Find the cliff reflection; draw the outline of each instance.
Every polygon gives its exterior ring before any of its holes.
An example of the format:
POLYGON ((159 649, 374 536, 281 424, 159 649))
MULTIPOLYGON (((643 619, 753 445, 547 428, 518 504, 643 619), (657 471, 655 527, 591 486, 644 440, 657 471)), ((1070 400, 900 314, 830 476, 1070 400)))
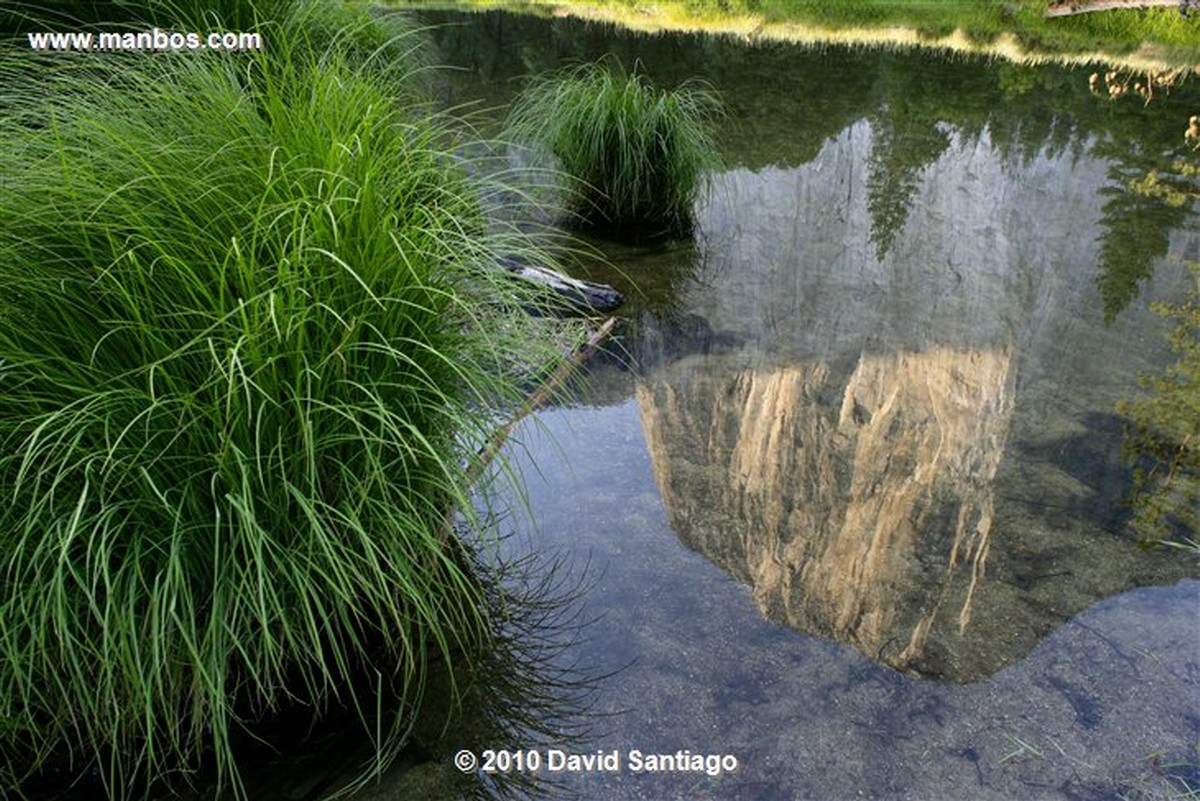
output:
POLYGON ((934 349, 885 355, 863 354, 850 376, 837 376, 823 363, 766 368, 713 363, 723 357, 685 360, 638 389, 638 400, 655 473, 666 509, 680 538, 750 584, 762 613, 792 626, 847 642, 892 666, 944 674, 946 667, 926 663, 927 640, 967 637, 976 587, 984 578, 993 521, 992 483, 1001 457, 1012 408, 1013 369, 1010 351, 934 349))
MULTIPOLYGON (((872 127, 864 122, 846 130, 809 165, 791 170, 729 170, 705 216, 706 281, 684 282, 675 316, 648 309, 628 345, 641 373, 636 395, 657 481, 672 527, 681 540, 748 585, 764 615, 787 625, 844 642, 897 669, 949 681, 975 681, 1024 656, 1050 630, 1098 599, 1137 585, 1173 581, 1195 572, 1181 562, 1135 554, 1119 503, 1130 478, 1118 455, 1121 427, 1114 404, 1136 381, 1137 364, 1156 364, 1161 350, 1144 307, 1106 326, 1099 296, 1086 277, 1096 262, 1100 191, 1108 165, 1086 157, 1045 152, 1026 162, 997 159, 986 134, 976 142, 952 133, 947 150, 925 169, 886 261, 869 238, 872 127), (1039 225, 1060 233, 1053 237, 1028 237, 1039 225)), ((1162 270, 1151 291, 1164 297, 1174 293, 1177 276, 1162 270)), ((1192 231, 1174 231, 1176 250, 1195 246, 1192 231)))
POLYGON ((576 274, 617 286, 629 300, 617 354, 590 362, 582 403, 616 403, 636 391, 656 476, 673 527, 681 539, 751 587, 759 606, 771 619, 853 644, 894 667, 952 681, 972 681, 1024 656, 1044 634, 1105 595, 1196 574, 1180 561, 1135 553, 1119 502, 1131 478, 1119 455, 1122 424, 1114 410, 1146 369, 1165 363, 1160 323, 1146 306, 1179 297, 1191 279, 1174 261, 1200 246, 1191 218, 1127 198, 1120 186, 1179 143, 1179 108, 1195 104, 1191 88, 1145 110, 1093 98, 1084 75, 1071 70, 946 61, 925 54, 741 46, 714 38, 647 37, 565 21, 482 15, 441 35, 446 60, 468 68, 447 81, 447 104, 479 99, 502 108, 518 84, 513 77, 612 52, 627 64, 638 62, 663 85, 697 75, 712 80, 729 104, 731 122, 721 133, 730 169, 716 176, 713 194, 698 207, 698 239, 684 248, 606 248, 617 269, 588 265, 576 274))

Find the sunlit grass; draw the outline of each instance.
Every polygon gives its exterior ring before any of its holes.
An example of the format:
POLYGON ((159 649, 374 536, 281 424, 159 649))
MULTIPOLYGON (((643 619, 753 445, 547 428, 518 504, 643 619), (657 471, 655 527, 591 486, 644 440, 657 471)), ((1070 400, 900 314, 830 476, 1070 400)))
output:
MULTIPOLYGON (((555 352, 538 320, 508 312, 538 302, 488 266, 504 254, 545 259, 527 239, 487 224, 473 184, 448 154, 453 131, 427 109, 401 105, 404 66, 364 68, 361 29, 306 41, 312 14, 303 7, 282 24, 263 24, 274 45, 268 54, 74 58, 53 69, 17 54, 0 65, 0 420, 0 784, 10 793, 27 769, 97 770, 113 798, 134 794, 157 778, 190 770, 206 753, 226 790, 240 787, 231 739, 259 716, 287 704, 375 709, 375 698, 359 698, 351 677, 366 671, 410 704, 420 701, 429 659, 456 661, 491 631, 480 586, 451 534, 449 512, 470 510, 472 458, 489 442, 496 415, 519 400, 522 382, 554 361, 555 352)), ((403 715, 377 742, 383 765, 405 735, 403 715)))
POLYGON ((610 59, 533 80, 516 100, 508 121, 510 137, 544 148, 556 157, 558 166, 569 180, 568 201, 574 220, 586 226, 620 233, 657 234, 689 229, 694 205, 709 172, 720 165, 720 156, 710 132, 720 112, 720 101, 712 91, 698 84, 688 84, 671 91, 658 90, 641 73, 627 73, 610 59))
POLYGON ((479 8, 543 9, 611 20, 638 29, 652 31, 667 29, 698 30, 742 36, 749 41, 783 40, 801 42, 858 44, 868 46, 924 46, 1003 57, 1020 62, 1110 63, 1137 69, 1161 69, 1176 66, 1200 67, 1200 25, 1195 14, 1184 19, 1175 8, 1117 10, 1046 19, 1044 0, 1008 0, 1004 2, 977 2, 973 0, 921 0, 909 3, 878 0, 672 0, 657 3, 630 0, 391 0, 392 5, 479 8))

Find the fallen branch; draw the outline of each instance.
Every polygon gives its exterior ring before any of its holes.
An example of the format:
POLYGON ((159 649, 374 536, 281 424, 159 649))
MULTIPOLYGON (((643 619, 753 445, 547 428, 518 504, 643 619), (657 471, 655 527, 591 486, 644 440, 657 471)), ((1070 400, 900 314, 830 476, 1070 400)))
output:
POLYGON ((1044 17, 1060 17, 1108 10, 1158 7, 1176 7, 1185 10, 1192 4, 1178 0, 1088 0, 1083 2, 1066 2, 1049 6, 1046 11, 1044 17))
POLYGON ((543 267, 527 265, 510 258, 502 258, 499 265, 504 269, 524 280, 546 286, 584 310, 605 312, 610 311, 620 306, 625 301, 620 292, 608 285, 578 280, 543 267))
MULTIPOLYGON (((610 335, 616 323, 616 318, 610 317, 596 330, 591 333, 585 343, 577 349, 557 367, 553 374, 538 388, 506 423, 494 432, 481 448, 466 469, 467 486, 473 485, 503 447, 516 425, 527 416, 545 404, 569 377, 573 371, 583 364, 610 335)), ((444 545, 451 540, 456 511, 452 508, 448 512, 441 534, 441 540, 444 545)))
POLYGON ((473 483, 499 452, 515 427, 520 421, 549 401, 576 368, 582 365, 610 335, 616 323, 616 318, 610 317, 590 335, 586 342, 558 367, 554 372, 526 401, 506 423, 494 432, 477 454, 466 473, 469 483, 473 483))
MULTIPOLYGON (((504 425, 497 429, 480 449, 466 470, 467 485, 472 485, 501 450, 517 424, 528 415, 545 404, 569 377, 573 371, 583 364, 610 335, 616 323, 616 318, 610 317, 596 330, 591 333, 585 343, 577 349, 557 367, 553 374, 539 387, 504 425)), ((448 512, 441 533, 441 542, 445 544, 451 541, 456 511, 452 508, 448 512)))

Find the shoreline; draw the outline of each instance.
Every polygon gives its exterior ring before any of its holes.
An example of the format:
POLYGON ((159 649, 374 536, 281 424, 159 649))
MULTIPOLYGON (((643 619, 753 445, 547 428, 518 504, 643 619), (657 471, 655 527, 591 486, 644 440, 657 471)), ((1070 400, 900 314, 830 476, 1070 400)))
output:
POLYGON ((1173 61, 1155 52, 1155 46, 1143 45, 1139 50, 1122 55, 1100 51, 1060 52, 1031 50, 1024 47, 1013 33, 1004 33, 987 42, 974 41, 962 28, 943 36, 923 35, 918 29, 904 26, 831 28, 800 22, 769 22, 759 15, 730 16, 718 19, 703 19, 689 14, 683 9, 664 9, 657 5, 625 12, 615 8, 556 0, 403 0, 383 7, 460 11, 474 14, 501 9, 510 13, 560 18, 568 17, 613 24, 632 30, 653 34, 669 32, 699 33, 740 38, 750 47, 761 43, 787 43, 813 47, 830 45, 875 48, 922 48, 963 55, 1002 59, 1023 65, 1059 64, 1066 66, 1103 66, 1140 72, 1150 72, 1182 69, 1200 73, 1200 62, 1190 63, 1173 61))

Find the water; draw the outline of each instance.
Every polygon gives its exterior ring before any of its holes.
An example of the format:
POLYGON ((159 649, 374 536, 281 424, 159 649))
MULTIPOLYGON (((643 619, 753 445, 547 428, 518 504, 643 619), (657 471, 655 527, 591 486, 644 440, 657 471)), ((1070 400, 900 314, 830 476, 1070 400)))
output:
MULTIPOLYGON (((526 475, 532 521, 514 515, 509 552, 558 555, 564 576, 586 576, 572 609, 588 624, 557 629, 567 649, 546 659, 553 686, 564 663, 591 677, 586 732, 534 733, 526 723, 496 724, 486 680, 476 685, 459 728, 424 733, 420 749, 356 799, 451 798, 496 786, 494 776, 460 775, 451 760, 458 749, 538 749, 545 796, 593 799, 1142 799, 1200 785, 1200 571, 1191 557, 1135 550, 1122 501, 1129 487, 1117 403, 1136 394, 1139 375, 1161 369, 1171 358, 1153 301, 1182 299, 1191 280, 1182 262, 1200 259, 1200 233, 1188 213, 1124 191, 1124 180, 1169 162, 1198 94, 1116 106, 1087 93, 1087 71, 1025 67, 916 53, 767 46, 688 36, 641 36, 563 19, 428 14, 441 61, 463 68, 438 80, 443 102, 478 106, 481 131, 492 134, 525 75, 612 51, 665 85, 702 76, 722 94, 731 113, 720 137, 728 165, 699 209, 696 241, 643 247, 596 242, 611 264, 577 263, 577 275, 615 284, 630 297, 620 343, 629 356, 603 354, 590 363, 576 403, 544 410, 518 430, 514 457, 526 475), (676 754, 735 758, 735 770, 647 771, 632 753, 676 754), (618 769, 550 770, 551 750, 616 758, 618 769)), ((502 707, 515 717, 555 714, 531 677, 528 702, 506 686, 502 707)), ((255 797, 308 798, 314 784, 267 780, 255 797)))
MULTIPOLYGON (((602 359, 592 364, 580 404, 546 411, 520 435, 535 522, 519 531, 518 547, 569 553, 598 577, 582 601, 593 622, 573 651, 579 663, 603 674, 593 712, 611 716, 582 753, 619 751, 623 769, 560 774, 584 798, 1134 798, 1197 779, 1200 714, 1196 565, 1176 554, 1139 554, 1127 534, 1119 401, 1135 395, 1138 376, 1168 363, 1163 320, 1148 308, 1153 301, 1182 298, 1190 280, 1182 261, 1200 258, 1200 235, 1188 213, 1127 193, 1123 180, 1170 159, 1195 96, 1178 93, 1150 107, 1111 104, 1087 93, 1087 71, 1013 66, 913 53, 749 46, 719 39, 635 35, 592 24, 491 15, 432 17, 462 23, 435 33, 443 61, 464 67, 441 85, 445 101, 502 110, 529 73, 612 51, 666 85, 697 75, 711 81, 731 109, 721 140, 728 164, 699 210, 696 242, 641 248, 598 243, 616 269, 582 263, 578 274, 613 283, 631 295, 624 340, 633 365, 602 359), (735 755, 734 772, 633 772, 631 750, 735 755)), ((497 131, 500 113, 482 114, 484 131, 497 131)))
MULTIPOLYGON (((665 509, 654 480, 655 457, 642 447, 644 418, 636 400, 584 414, 577 410, 544 415, 545 432, 526 438, 548 482, 530 482, 541 523, 532 548, 551 542, 591 556, 593 570, 604 571, 587 600, 590 613, 601 616, 578 647, 580 660, 598 670, 626 669, 603 682, 595 713, 616 714, 592 748, 736 754, 742 768, 718 779, 630 774, 580 776, 577 786, 583 798, 996 798, 1106 798, 1149 779, 1141 759, 1159 749, 1178 755, 1192 749, 1196 736, 1196 609, 1200 588, 1196 581, 1120 593, 1077 613, 1083 588, 1052 594, 1037 576, 1068 570, 1062 562, 1045 562, 1013 554, 1007 560, 1028 566, 1012 577, 1004 566, 1006 528, 997 524, 989 565, 964 639, 975 645, 978 626, 995 640, 980 650, 963 646, 951 659, 970 669, 985 661, 990 675, 962 684, 940 683, 882 666, 861 651, 865 623, 852 630, 854 648, 821 634, 793 630, 761 598, 764 582, 745 566, 754 537, 735 511, 710 503, 709 517, 731 517, 723 545, 713 546, 679 536, 677 513, 665 509), (1020 753, 1019 741, 1031 745, 1040 756, 1020 753), (1049 632, 1039 638, 1027 626, 1049 632)), ((903 623, 905 594, 927 595, 931 589, 890 583, 894 602, 875 604, 876 592, 862 601, 866 613, 903 623)), ((1080 565, 1074 582, 1093 582, 1080 565)), ((897 574, 911 565, 901 552, 897 574)))

